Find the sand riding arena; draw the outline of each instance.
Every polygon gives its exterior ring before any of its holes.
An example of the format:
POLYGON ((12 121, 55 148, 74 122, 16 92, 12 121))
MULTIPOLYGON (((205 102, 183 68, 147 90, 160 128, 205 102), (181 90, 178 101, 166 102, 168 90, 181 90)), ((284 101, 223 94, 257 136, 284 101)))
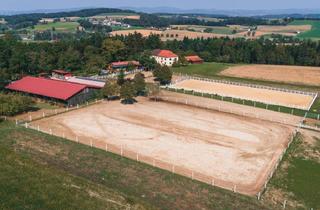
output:
POLYGON ((309 110, 317 96, 317 94, 315 93, 299 91, 284 89, 276 88, 265 86, 249 84, 218 80, 214 80, 203 78, 185 76, 177 80, 174 84, 170 85, 170 88, 181 89, 189 91, 194 91, 202 93, 210 94, 214 94, 225 97, 230 97, 238 99, 249 100, 269 104, 305 110, 309 110))
MULTIPOLYGON (((29 126, 40 131, 92 146, 161 168, 181 175, 213 185, 244 194, 254 196, 259 195, 274 171, 292 139, 295 127, 288 125, 260 119, 206 109, 199 107, 162 101, 153 101, 146 98, 138 98, 138 103, 131 105, 122 105, 119 101, 105 102, 32 122, 29 126)), ((209 99, 209 104, 215 101, 209 99)), ((181 94, 185 97, 193 97, 181 94)), ((266 110, 257 109, 261 112, 266 110)), ((279 117, 284 114, 279 113, 279 117)))

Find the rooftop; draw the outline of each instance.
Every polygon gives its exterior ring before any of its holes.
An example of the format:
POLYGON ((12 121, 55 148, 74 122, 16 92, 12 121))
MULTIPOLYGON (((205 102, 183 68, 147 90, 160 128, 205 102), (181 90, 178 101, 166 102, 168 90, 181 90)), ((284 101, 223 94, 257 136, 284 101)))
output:
POLYGON ((155 56, 167 58, 172 58, 179 57, 171 51, 169 50, 161 50, 157 49, 158 50, 154 50, 152 53, 153 56, 155 56))
POLYGON ((26 76, 20 80, 10 83, 6 88, 10 90, 18 91, 48 97, 63 100, 67 100, 78 93, 85 89, 87 86, 85 85, 72 83, 63 81, 47 79, 45 78, 40 78, 28 76, 26 76))

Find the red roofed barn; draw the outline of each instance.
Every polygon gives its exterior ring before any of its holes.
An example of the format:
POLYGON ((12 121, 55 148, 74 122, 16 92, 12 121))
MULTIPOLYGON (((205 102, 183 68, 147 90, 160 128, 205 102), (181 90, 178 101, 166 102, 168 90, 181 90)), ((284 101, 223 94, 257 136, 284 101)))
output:
POLYGON ((202 64, 203 63, 203 59, 196 55, 191 55, 193 56, 185 56, 185 58, 187 61, 188 62, 192 64, 202 64))
POLYGON ((6 88, 13 91, 20 92, 43 99, 48 100, 54 101, 58 103, 62 103, 67 105, 72 106, 83 103, 89 99, 93 96, 93 90, 86 85, 79 84, 73 83, 57 80, 53 80, 49 79, 28 76, 21 79, 22 80, 15 81, 9 84, 6 88))
POLYGON ((164 65, 168 66, 172 66, 176 61, 177 63, 179 59, 178 55, 174 54, 172 51, 168 50, 161 50, 157 49, 159 50, 155 50, 152 52, 152 56, 156 61, 157 63, 163 66, 164 65))

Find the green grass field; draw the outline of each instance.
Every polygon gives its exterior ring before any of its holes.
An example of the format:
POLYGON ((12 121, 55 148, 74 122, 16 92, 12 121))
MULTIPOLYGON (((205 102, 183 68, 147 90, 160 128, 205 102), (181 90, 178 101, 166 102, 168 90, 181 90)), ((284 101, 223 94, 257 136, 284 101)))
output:
POLYGON ((315 139, 315 144, 311 145, 305 141, 303 141, 303 136, 299 134, 297 136, 284 157, 283 161, 270 183, 270 186, 277 189, 281 189, 286 192, 292 200, 297 200, 298 202, 303 204, 303 207, 297 209, 320 209, 320 164, 320 158, 316 154, 320 154, 320 139, 315 139))
POLYGON ((281 209, 267 201, 261 202, 256 199, 211 186, 156 168, 87 146, 19 127, 7 122, 1 122, 0 127, 0 209, 104 209, 222 209, 253 209, 281 209))
POLYGON ((304 32, 298 35, 297 37, 305 39, 320 40, 320 20, 295 20, 289 25, 312 25, 312 29, 309 31, 304 32))
POLYGON ((54 22, 56 23, 40 24, 36 25, 33 30, 37 31, 41 31, 50 30, 53 28, 55 28, 56 31, 63 32, 75 32, 77 28, 79 25, 79 23, 75 22, 54 22))
POLYGON ((226 69, 229 67, 234 66, 234 64, 214 63, 202 63, 204 64, 191 65, 180 67, 172 68, 173 72, 178 73, 191 75, 196 76, 208 77, 209 78, 216 77, 217 75, 217 74, 226 69))

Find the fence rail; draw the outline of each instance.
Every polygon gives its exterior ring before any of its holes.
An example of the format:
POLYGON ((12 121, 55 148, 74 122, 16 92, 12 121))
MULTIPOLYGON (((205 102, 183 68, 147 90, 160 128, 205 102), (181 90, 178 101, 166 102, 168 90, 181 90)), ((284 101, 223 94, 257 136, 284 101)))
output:
POLYGON ((267 184, 272 177, 279 164, 283 157, 287 149, 291 143, 295 135, 292 135, 290 140, 286 148, 280 156, 277 162, 273 167, 267 177, 265 184, 261 186, 259 186, 259 190, 255 189, 253 186, 238 184, 227 181, 222 180, 215 177, 204 174, 187 168, 180 165, 177 165, 173 162, 167 162, 153 157, 147 156, 129 149, 124 145, 120 145, 109 143, 108 141, 104 141, 86 137, 74 136, 64 133, 60 131, 49 128, 43 129, 38 125, 31 123, 26 122, 20 125, 26 128, 31 129, 50 135, 63 138, 74 142, 103 150, 140 162, 169 171, 175 174, 181 175, 189 178, 195 180, 205 183, 209 185, 215 186, 229 190, 234 192, 248 195, 255 196, 259 199, 266 188, 267 184))
POLYGON ((164 87, 160 87, 161 89, 179 93, 190 94, 188 95, 200 96, 214 99, 219 100, 235 103, 238 101, 242 101, 242 105, 247 105, 256 107, 274 111, 291 114, 298 116, 305 116, 306 112, 307 114, 307 118, 309 118, 319 120, 320 118, 320 114, 308 112, 300 107, 297 106, 287 107, 280 104, 275 103, 265 102, 255 101, 250 99, 246 99, 242 98, 216 94, 204 92, 198 92, 192 89, 186 89, 167 86, 162 86, 164 87), (276 106, 277 110, 271 108, 275 107, 276 106))
POLYGON ((219 80, 206 78, 198 77, 187 75, 181 75, 180 74, 181 78, 175 81, 171 84, 175 84, 182 81, 191 79, 196 80, 204 81, 209 82, 219 83, 233 85, 240 86, 244 86, 254 88, 271 90, 284 92, 291 93, 306 95, 314 97, 317 97, 318 93, 313 92, 309 92, 297 90, 292 90, 283 88, 273 87, 262 85, 253 84, 247 83, 236 82, 225 80, 219 80))

